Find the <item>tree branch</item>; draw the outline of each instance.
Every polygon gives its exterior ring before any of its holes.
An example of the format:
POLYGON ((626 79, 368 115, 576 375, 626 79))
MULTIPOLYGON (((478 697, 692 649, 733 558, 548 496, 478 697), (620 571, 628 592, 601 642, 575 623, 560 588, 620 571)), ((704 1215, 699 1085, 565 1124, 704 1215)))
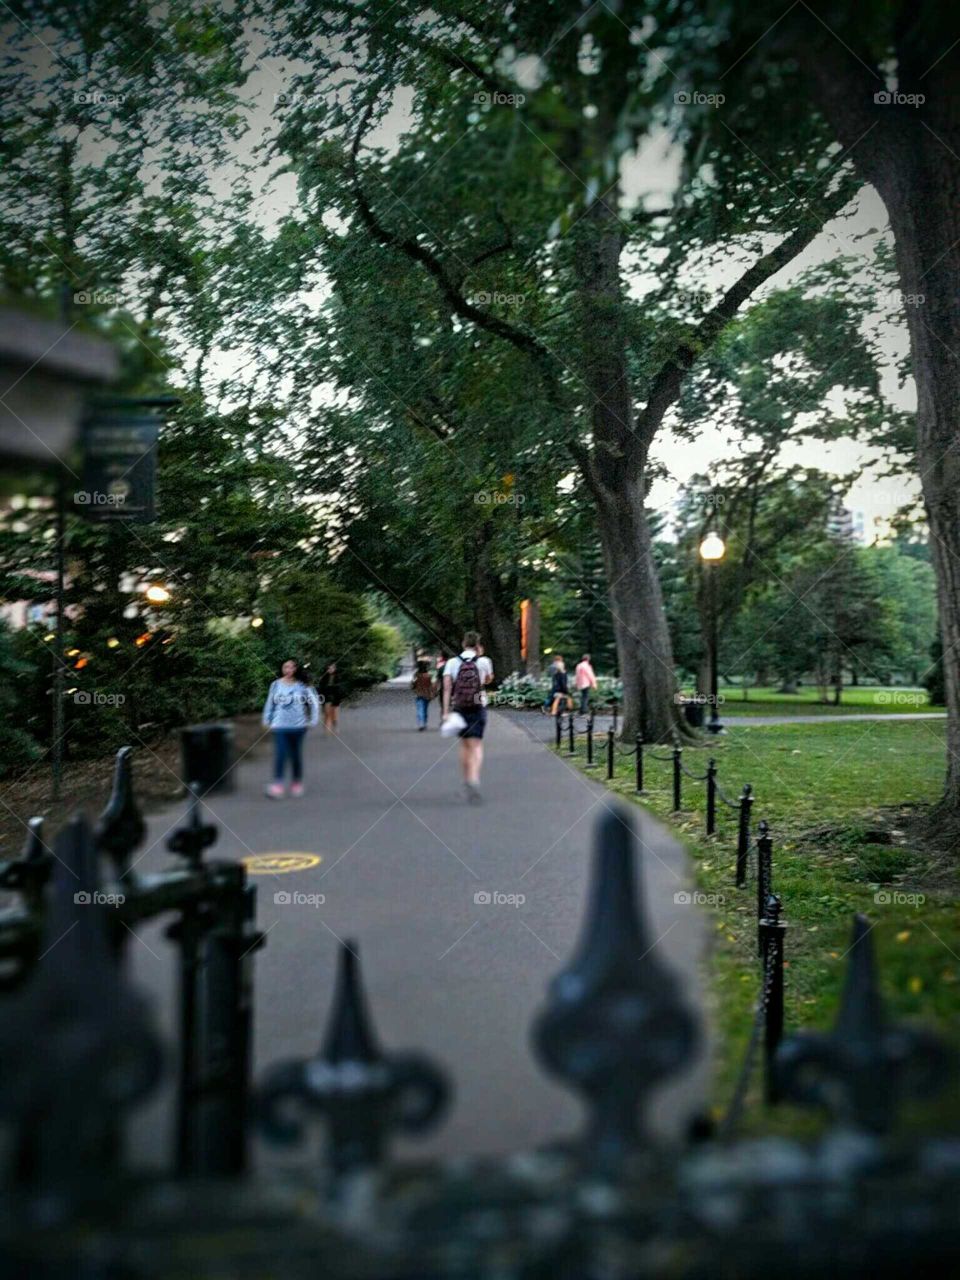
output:
POLYGON ((638 448, 648 449, 667 411, 679 397, 684 377, 700 355, 712 346, 743 304, 763 284, 801 253, 813 240, 827 222, 847 204, 861 184, 859 180, 844 179, 836 190, 824 199, 816 214, 807 206, 808 214, 791 234, 752 264, 705 315, 699 324, 680 340, 653 378, 645 406, 638 416, 637 428, 638 448))

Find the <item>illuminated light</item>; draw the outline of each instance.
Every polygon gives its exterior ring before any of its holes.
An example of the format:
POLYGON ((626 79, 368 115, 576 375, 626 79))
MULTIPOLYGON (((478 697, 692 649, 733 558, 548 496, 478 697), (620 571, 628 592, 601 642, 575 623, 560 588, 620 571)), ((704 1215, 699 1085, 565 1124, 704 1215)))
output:
POLYGON ((88 665, 90 660, 89 657, 80 657, 74 665, 74 670, 82 670, 88 665))
POLYGON ((252 628, 258 628, 262 627, 264 623, 264 618, 257 616, 252 618, 250 624, 252 628))
POLYGON ((711 531, 704 538, 699 547, 700 556, 707 562, 715 562, 721 560, 725 553, 726 548, 723 540, 715 531, 711 531))
POLYGON ((172 636, 168 636, 160 642, 165 645, 173 643, 176 637, 172 636))
POLYGON ((106 642, 107 648, 114 649, 120 645, 120 640, 115 637, 110 637, 106 642))
POLYGON ((141 647, 149 641, 151 637, 151 632, 145 632, 138 636, 134 642, 137 647, 141 647))
POLYGON ((77 687, 72 687, 65 690, 65 694, 68 696, 75 694, 78 690, 77 687))
POLYGON ((72 648, 65 651, 65 656, 71 657, 75 657, 79 655, 81 651, 77 648, 72 648))
POLYGON ((45 634, 43 638, 45 642, 53 642, 56 638, 56 634, 52 632, 45 634))
POLYGON ((149 603, 158 605, 168 603, 171 598, 171 594, 168 589, 159 584, 153 584, 146 589, 145 593, 145 597, 149 603))

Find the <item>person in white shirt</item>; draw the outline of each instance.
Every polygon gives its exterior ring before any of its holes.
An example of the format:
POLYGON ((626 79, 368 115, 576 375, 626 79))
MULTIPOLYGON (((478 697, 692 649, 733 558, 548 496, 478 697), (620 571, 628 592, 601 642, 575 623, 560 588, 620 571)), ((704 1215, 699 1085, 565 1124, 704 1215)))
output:
POLYGON ((597 687, 598 683, 591 662, 591 655, 588 653, 583 655, 575 670, 575 686, 580 695, 580 705, 579 710, 581 715, 586 714, 588 706, 590 690, 597 687))
POLYGON ((452 710, 462 716, 465 723, 459 733, 460 743, 460 762, 467 801, 474 804, 480 802, 480 776, 483 760, 483 737, 487 719, 487 698, 484 687, 492 682, 494 674, 491 660, 480 653, 480 637, 476 631, 468 631, 463 638, 463 649, 460 655, 449 659, 443 669, 442 713, 445 720, 452 710))

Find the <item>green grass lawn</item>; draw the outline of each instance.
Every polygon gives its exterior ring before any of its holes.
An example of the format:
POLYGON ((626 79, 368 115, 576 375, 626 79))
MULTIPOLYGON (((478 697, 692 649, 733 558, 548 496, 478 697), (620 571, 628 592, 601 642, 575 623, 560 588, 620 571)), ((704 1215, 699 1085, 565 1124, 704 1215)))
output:
POLYGON ((942 707, 931 705, 926 689, 901 687, 849 686, 844 688, 840 705, 835 707, 831 701, 824 703, 816 686, 803 687, 794 695, 783 694, 773 687, 743 688, 721 684, 720 693, 724 700, 720 716, 777 716, 794 714, 811 715, 883 714, 942 711, 942 707))
MULTIPOLYGON (((909 833, 923 807, 938 798, 944 773, 945 726, 938 722, 882 722, 824 725, 746 726, 683 753, 690 772, 703 773, 710 754, 717 758, 719 783, 733 801, 746 781, 755 789, 754 826, 765 817, 773 832, 773 887, 783 900, 786 935, 786 1028, 829 1026, 835 1011, 854 911, 870 916, 886 1004, 890 1015, 936 1022, 956 1044, 960 1041, 960 916, 957 866, 948 856, 926 853, 909 833), (923 902, 877 900, 883 894, 923 895, 923 902)), ((671 764, 650 761, 647 752, 645 805, 677 831, 689 849, 701 890, 718 896, 718 906, 708 908, 714 939, 706 976, 718 1040, 713 1102, 718 1115, 729 1100, 748 1036, 760 976, 756 948, 756 884, 753 857, 746 889, 735 889, 736 814, 720 806, 717 836, 705 837, 705 786, 684 777, 683 813, 671 815, 671 764)), ((634 759, 621 756, 613 788, 633 798, 634 759)), ((806 1129, 809 1121, 784 1106, 772 1114, 772 1126, 794 1131, 806 1129)), ((771 1116, 751 1105, 748 1125, 770 1128, 771 1116)), ((952 1097, 946 1105, 950 1115, 960 1115, 960 1102, 952 1097)), ((760 1096, 757 1075, 751 1101, 760 1096)))

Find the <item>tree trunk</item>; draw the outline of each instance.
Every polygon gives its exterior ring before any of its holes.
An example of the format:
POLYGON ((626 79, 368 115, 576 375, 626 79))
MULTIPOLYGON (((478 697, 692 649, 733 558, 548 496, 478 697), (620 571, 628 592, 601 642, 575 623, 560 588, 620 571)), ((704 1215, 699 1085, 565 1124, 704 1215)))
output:
POLYGON ((502 587, 498 579, 490 573, 482 562, 475 568, 474 581, 474 597, 476 629, 480 632, 485 653, 492 660, 497 681, 501 680, 510 673, 519 671, 521 665, 519 616, 512 600, 504 601, 502 587))
POLYGON ((686 733, 675 698, 677 690, 671 645, 648 521, 638 484, 631 485, 627 477, 621 489, 605 492, 599 504, 599 525, 605 562, 624 698, 622 732, 625 739, 632 739, 639 730, 646 741, 655 742, 669 738, 676 731, 686 733))
POLYGON ((864 178, 873 184, 884 202, 894 235, 899 279, 910 336, 913 370, 917 388, 917 462, 930 529, 932 562, 936 574, 948 716, 946 786, 940 809, 953 823, 960 823, 960 162, 960 100, 954 88, 960 67, 960 46, 955 39, 956 14, 927 0, 915 0, 910 20, 897 27, 897 79, 900 93, 924 95, 921 106, 871 105, 877 82, 863 83, 863 66, 821 35, 798 46, 798 55, 807 69, 821 107, 864 178))
POLYGON ((595 500, 623 692, 623 738, 633 738, 638 731, 651 743, 685 731, 676 700, 677 689, 671 643, 644 501, 646 446, 638 437, 627 351, 620 263, 625 234, 617 212, 618 189, 615 183, 588 208, 577 229, 576 270, 584 360, 582 373, 592 401, 588 409, 593 439, 593 449, 577 454, 588 486, 595 500))

